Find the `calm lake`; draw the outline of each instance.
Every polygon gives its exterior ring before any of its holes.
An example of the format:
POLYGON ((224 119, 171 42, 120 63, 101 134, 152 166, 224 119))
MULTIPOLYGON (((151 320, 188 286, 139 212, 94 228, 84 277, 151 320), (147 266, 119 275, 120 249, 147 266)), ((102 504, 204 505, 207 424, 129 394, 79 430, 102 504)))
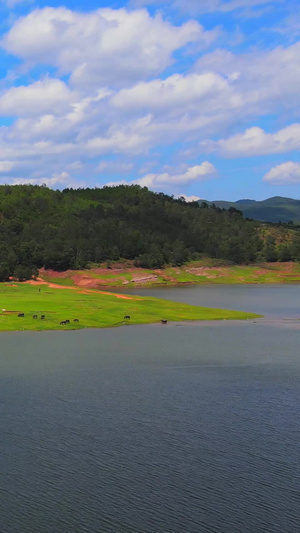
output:
POLYGON ((177 288, 135 292, 183 301, 197 305, 238 309, 264 314, 267 318, 260 321, 154 325, 68 332, 1 333, 0 370, 0 420, 1 442, 0 532, 8 533, 300 533, 300 319, 300 285, 265 286, 224 286, 177 288))

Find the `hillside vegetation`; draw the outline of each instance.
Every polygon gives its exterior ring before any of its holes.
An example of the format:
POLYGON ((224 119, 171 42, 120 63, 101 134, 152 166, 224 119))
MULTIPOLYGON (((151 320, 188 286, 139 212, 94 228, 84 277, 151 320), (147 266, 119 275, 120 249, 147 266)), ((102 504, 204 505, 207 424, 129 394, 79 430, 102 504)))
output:
POLYGON ((245 220, 239 211, 232 208, 228 211, 214 206, 200 205, 196 202, 186 203, 163 194, 156 194, 138 186, 105 187, 101 189, 86 189, 55 191, 42 186, 20 185, 20 186, 0 186, 0 280, 5 280, 12 276, 19 279, 28 279, 41 268, 63 271, 70 269, 84 269, 90 264, 117 261, 122 258, 133 261, 136 267, 157 269, 166 265, 179 266, 191 260, 197 260, 204 256, 238 264, 265 261, 300 261, 300 234, 298 229, 280 228, 264 226, 257 222, 245 220))

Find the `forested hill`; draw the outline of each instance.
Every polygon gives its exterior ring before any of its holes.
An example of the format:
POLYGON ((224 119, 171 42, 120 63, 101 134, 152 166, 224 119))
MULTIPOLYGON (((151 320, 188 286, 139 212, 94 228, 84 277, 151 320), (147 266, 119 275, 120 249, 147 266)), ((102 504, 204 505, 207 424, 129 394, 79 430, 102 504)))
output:
POLYGON ((218 207, 228 209, 233 206, 243 212, 244 217, 251 218, 262 221, 278 223, 278 222, 287 223, 291 221, 295 224, 300 224, 300 200, 276 196, 262 201, 257 201, 248 199, 240 200, 236 202, 216 201, 213 203, 218 207))
POLYGON ((13 275, 20 279, 25 279, 42 267, 60 270, 85 268, 89 262, 96 263, 114 261, 123 258, 132 260, 140 267, 159 268, 166 264, 180 265, 190 259, 207 256, 237 263, 245 263, 266 260, 287 259, 300 260, 300 247, 299 232, 284 230, 288 233, 282 241, 277 239, 276 232, 266 234, 258 222, 245 220, 235 208, 228 211, 205 204, 187 203, 162 194, 156 194, 138 186, 125 186, 88 189, 55 191, 42 186, 18 185, 13 186, 0 186, 0 279, 4 280, 13 275))

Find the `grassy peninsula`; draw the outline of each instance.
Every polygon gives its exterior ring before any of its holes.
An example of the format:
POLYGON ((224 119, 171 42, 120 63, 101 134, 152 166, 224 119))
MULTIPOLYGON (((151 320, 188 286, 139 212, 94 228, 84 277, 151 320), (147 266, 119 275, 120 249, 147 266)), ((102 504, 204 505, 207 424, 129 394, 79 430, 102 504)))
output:
POLYGON ((104 292, 69 288, 59 288, 47 285, 36 285, 21 283, 2 283, 0 287, 0 299, 1 303, 0 316, 0 331, 41 330, 63 330, 87 328, 99 328, 120 326, 124 324, 143 324, 159 322, 163 319, 168 321, 250 319, 258 316, 251 313, 196 307, 185 304, 147 297, 140 297, 121 294, 113 294, 104 292), (68 319, 70 323, 62 325, 59 323, 68 319), (24 317, 17 316, 24 313, 24 317), (130 315, 130 319, 123 318, 130 315), (41 319, 42 314, 45 318, 41 319), (37 318, 33 318, 36 314, 37 318))

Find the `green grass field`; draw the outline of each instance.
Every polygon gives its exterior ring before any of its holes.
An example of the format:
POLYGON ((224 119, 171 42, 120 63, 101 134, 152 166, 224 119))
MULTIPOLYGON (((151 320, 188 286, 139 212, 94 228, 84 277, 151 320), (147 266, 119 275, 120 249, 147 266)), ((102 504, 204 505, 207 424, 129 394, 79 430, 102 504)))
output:
POLYGON ((116 327, 125 323, 136 324, 156 323, 163 319, 170 321, 201 320, 248 319, 257 317, 258 315, 242 312, 196 307, 185 304, 152 298, 123 296, 107 293, 80 291, 68 289, 52 289, 45 285, 40 286, 18 283, 0 285, 0 331, 35 330, 62 330, 88 328, 116 327), (70 324, 60 326, 60 322, 66 319, 70 320, 70 324), (130 320, 124 320, 124 315, 130 315, 130 320), (18 313, 24 313, 25 317, 18 317, 18 313), (45 315, 45 320, 41 319, 41 314, 45 315), (33 315, 38 315, 37 319, 33 319, 33 315), (80 322, 73 322, 76 318, 80 322))

